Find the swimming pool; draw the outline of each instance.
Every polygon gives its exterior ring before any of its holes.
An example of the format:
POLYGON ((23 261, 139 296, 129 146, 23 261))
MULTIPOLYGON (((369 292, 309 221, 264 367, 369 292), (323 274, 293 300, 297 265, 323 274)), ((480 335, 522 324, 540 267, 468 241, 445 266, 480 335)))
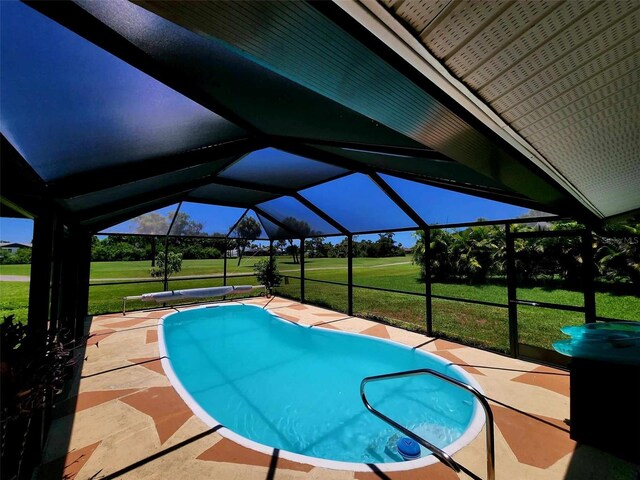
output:
MULTIPOLYGON (((271 447, 281 449, 280 457, 322 466, 361 470, 365 463, 383 464, 383 470, 404 469, 432 463, 436 460, 425 449, 421 459, 403 463, 394 446, 401 434, 366 410, 359 397, 360 381, 367 376, 421 368, 431 368, 480 388, 464 371, 432 355, 387 341, 361 335, 304 326, 281 319, 259 307, 247 305, 220 305, 192 309, 165 316, 159 330, 163 365, 173 385, 198 416, 211 426, 223 424, 222 434, 255 449, 271 454, 271 447)), ((367 395, 372 405, 451 454, 473 439, 481 429, 484 416, 471 394, 432 377, 415 377, 374 383, 367 386, 367 395)))

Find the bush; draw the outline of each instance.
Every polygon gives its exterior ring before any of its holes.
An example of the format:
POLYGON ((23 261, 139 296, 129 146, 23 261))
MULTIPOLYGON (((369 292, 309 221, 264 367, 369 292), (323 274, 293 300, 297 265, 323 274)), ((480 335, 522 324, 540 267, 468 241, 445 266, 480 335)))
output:
POLYGON ((28 335, 26 326, 16 322, 13 315, 8 315, 0 326, 0 354, 1 394, 0 423, 2 430, 2 447, 0 451, 2 462, 2 478, 30 478, 30 470, 38 460, 41 420, 47 407, 62 391, 65 381, 70 378, 78 359, 74 358, 67 332, 60 330, 46 334, 44 338, 34 334, 28 335))
POLYGON ((14 253, 4 252, 0 253, 0 264, 31 264, 31 248, 20 248, 14 253))
POLYGON ((181 248, 183 259, 217 259, 222 257, 221 251, 214 247, 204 247, 198 244, 187 244, 181 248))
MULTIPOLYGON (((182 254, 174 252, 168 252, 167 259, 167 277, 171 276, 174 273, 181 271, 182 263, 182 254)), ((162 253, 156 257, 155 262, 157 266, 150 268, 150 275, 153 277, 163 277, 165 273, 165 257, 162 253)))
POLYGON ((263 284, 269 293, 271 293, 272 289, 280 285, 282 280, 282 276, 279 273, 276 262, 270 259, 263 259, 254 264, 254 272, 259 284, 263 284))

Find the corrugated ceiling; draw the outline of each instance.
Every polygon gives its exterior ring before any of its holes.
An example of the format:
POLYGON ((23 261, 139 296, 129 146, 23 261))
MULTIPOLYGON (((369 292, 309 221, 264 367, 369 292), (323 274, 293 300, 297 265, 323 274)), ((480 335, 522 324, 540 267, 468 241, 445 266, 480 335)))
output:
POLYGON ((640 204, 640 3, 636 0, 579 1, 535 0, 530 1, 378 0, 456 77, 473 91, 547 160, 571 184, 606 217, 637 209, 640 204))

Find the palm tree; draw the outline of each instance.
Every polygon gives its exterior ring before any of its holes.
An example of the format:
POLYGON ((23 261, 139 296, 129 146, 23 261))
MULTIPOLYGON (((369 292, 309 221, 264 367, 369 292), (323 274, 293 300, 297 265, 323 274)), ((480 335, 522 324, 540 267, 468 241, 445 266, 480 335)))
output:
POLYGON ((500 229, 493 226, 479 226, 477 227, 471 227, 456 233, 453 237, 453 241, 448 252, 457 275, 463 277, 472 282, 485 282, 491 271, 496 272, 494 265, 494 258, 496 254, 500 249, 500 242, 504 237, 499 233, 500 229))
MULTIPOLYGON (((430 229, 430 247, 431 263, 430 268, 432 277, 441 280, 448 279, 452 273, 452 267, 449 254, 450 246, 452 242, 452 237, 449 231, 442 229, 430 229)), ((425 248, 425 232, 421 230, 415 232, 414 235, 417 239, 414 247, 413 258, 413 263, 420 266, 420 279, 426 279, 425 248)))
POLYGON ((640 224, 633 225, 623 225, 618 227, 616 231, 629 235, 610 237, 598 237, 598 246, 596 250, 595 257, 600 273, 606 278, 613 281, 628 281, 640 288, 640 224))

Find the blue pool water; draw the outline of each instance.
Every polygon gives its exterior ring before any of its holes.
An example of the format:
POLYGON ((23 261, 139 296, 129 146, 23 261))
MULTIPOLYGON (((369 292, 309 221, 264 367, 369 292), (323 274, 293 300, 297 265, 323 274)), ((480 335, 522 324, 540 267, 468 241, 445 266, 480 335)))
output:
MULTIPOLYGON (((166 317, 163 326, 165 348, 175 375, 186 391, 205 412, 232 431, 258 443, 303 455, 346 462, 379 463, 402 461, 395 446, 400 434, 366 410, 359 396, 359 384, 367 376, 420 368, 432 368, 469 383, 469 379, 461 370, 448 366, 436 357, 392 343, 358 335, 348 335, 316 327, 310 328, 279 319, 259 308, 239 305, 188 310, 166 317)), ((440 380, 429 377, 415 377, 368 384, 366 393, 372 405, 441 448, 457 440, 467 430, 475 414, 476 402, 470 394, 440 380)))

